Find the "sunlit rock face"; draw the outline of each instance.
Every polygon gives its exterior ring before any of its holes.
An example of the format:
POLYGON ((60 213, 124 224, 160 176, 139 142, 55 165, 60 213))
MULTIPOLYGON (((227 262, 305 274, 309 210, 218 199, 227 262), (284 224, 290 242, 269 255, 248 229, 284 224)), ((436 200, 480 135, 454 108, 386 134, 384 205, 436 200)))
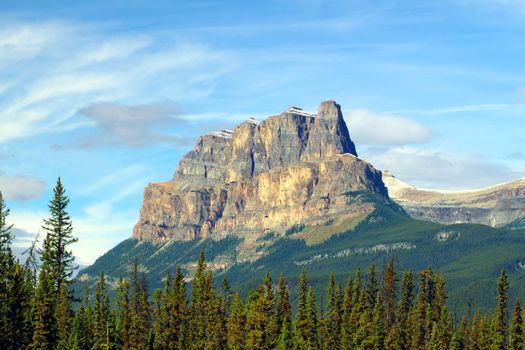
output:
POLYGON ((358 157, 339 105, 333 101, 321 102, 316 115, 307 113, 294 106, 279 115, 272 116, 261 122, 250 119, 236 126, 233 131, 225 130, 208 134, 200 138, 194 149, 182 158, 171 181, 149 184, 145 191, 139 220, 134 229, 133 237, 142 240, 149 240, 157 242, 171 240, 191 240, 205 238, 220 238, 230 234, 253 238, 271 231, 282 234, 288 227, 299 223, 312 225, 346 215, 356 215, 373 209, 357 205, 355 201, 349 200, 349 193, 357 191, 371 191, 383 196, 388 196, 380 171, 358 157))

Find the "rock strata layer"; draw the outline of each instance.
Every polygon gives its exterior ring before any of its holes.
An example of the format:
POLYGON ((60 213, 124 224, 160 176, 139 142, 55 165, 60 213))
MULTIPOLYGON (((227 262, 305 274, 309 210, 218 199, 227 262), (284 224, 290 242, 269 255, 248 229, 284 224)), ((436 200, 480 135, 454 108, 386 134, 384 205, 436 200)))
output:
POLYGON ((180 162, 171 181, 149 184, 145 190, 139 221, 134 227, 133 238, 158 242, 173 240, 191 240, 209 237, 218 238, 228 235, 262 235, 268 232, 283 233, 288 228, 298 223, 312 225, 345 215, 362 213, 362 208, 357 207, 353 201, 348 200, 348 193, 359 191, 370 191, 388 197, 387 190, 382 180, 382 174, 366 162, 358 158, 355 146, 351 139, 339 105, 332 100, 320 103, 317 115, 307 113, 296 107, 260 122, 250 119, 240 124, 232 131, 225 130, 202 136, 197 143, 194 150, 185 155, 180 162))
POLYGON ((417 188, 404 183, 386 171, 383 175, 383 181, 387 185, 390 197, 397 202, 414 218, 438 222, 446 224, 461 223, 475 223, 488 225, 494 227, 500 227, 511 223, 525 216, 525 178, 514 181, 477 190, 457 191, 442 191, 417 188))

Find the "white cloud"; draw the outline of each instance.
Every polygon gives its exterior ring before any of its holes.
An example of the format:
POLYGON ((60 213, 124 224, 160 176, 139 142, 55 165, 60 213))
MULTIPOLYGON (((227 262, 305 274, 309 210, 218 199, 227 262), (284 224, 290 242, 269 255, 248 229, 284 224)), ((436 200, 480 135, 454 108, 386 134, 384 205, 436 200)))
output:
POLYGON ((179 141, 172 136, 158 131, 158 128, 171 126, 185 123, 184 119, 180 117, 177 108, 171 103, 163 103, 132 105, 126 105, 109 102, 97 102, 78 110, 78 114, 83 115, 94 121, 98 129, 93 136, 81 141, 82 147, 92 147, 103 146, 107 144, 118 144, 122 143, 131 147, 141 147, 149 144, 156 143, 160 140, 166 140, 179 141))
POLYGON ((407 114, 430 115, 437 115, 457 113, 474 112, 499 111, 521 110, 525 110, 525 104, 476 104, 474 105, 466 105, 454 106, 432 109, 406 110, 390 111, 387 113, 394 114, 407 114))
POLYGON ((40 197, 44 191, 46 186, 44 182, 32 177, 24 176, 0 176, 0 190, 5 198, 5 199, 10 200, 25 200, 34 199, 40 197))
POLYGON ((478 188, 512 180, 524 175, 503 165, 488 161, 479 155, 447 152, 430 149, 419 149, 404 146, 385 150, 370 151, 365 158, 380 169, 389 171, 402 180, 412 185, 426 188, 445 189, 449 190, 478 188))
POLYGON ((423 125, 411 119, 374 112, 364 109, 357 109, 346 114, 347 123, 352 139, 359 145, 399 145, 425 142, 430 140, 432 134, 430 130, 423 125))
POLYGON ((139 36, 108 31, 103 26, 97 27, 78 24, 65 24, 51 21, 39 24, 17 23, 0 23, 0 49, 2 53, 0 60, 0 80, 9 81, 9 85, 0 85, 0 143, 44 133, 57 132, 87 126, 74 118, 76 111, 95 101, 129 101, 140 102, 147 101, 147 96, 164 96, 174 99, 189 99, 206 96, 213 92, 217 77, 225 73, 234 64, 231 56, 204 46, 165 36, 161 33, 147 32, 139 36), (156 83, 160 79, 173 81, 168 92, 166 85, 156 83))

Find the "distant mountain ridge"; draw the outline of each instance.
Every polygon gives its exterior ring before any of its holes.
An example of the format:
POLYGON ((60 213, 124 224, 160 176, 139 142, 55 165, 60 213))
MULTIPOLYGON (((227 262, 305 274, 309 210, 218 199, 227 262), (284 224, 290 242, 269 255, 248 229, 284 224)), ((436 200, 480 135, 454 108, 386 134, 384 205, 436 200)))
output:
POLYGON ((383 172, 383 181, 388 188, 389 196, 398 203, 413 217, 417 219, 429 220, 446 224, 459 223, 475 223, 487 225, 494 227, 502 227, 525 218, 525 178, 476 190, 456 191, 445 191, 422 189, 408 185, 387 172, 383 172))

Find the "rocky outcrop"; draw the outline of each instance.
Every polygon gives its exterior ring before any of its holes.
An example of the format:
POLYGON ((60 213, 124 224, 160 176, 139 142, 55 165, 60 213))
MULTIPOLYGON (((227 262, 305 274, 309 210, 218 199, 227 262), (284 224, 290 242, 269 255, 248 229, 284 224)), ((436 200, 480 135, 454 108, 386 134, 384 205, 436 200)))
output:
POLYGON ((149 184, 145 190, 139 221, 134 228, 133 237, 142 240, 158 241, 175 240, 190 240, 208 237, 219 238, 230 234, 244 236, 261 236, 268 231, 282 233, 291 226, 299 223, 311 225, 333 218, 348 215, 363 215, 363 209, 348 198, 349 193, 357 191, 372 191, 386 197, 388 192, 382 181, 381 172, 359 158, 342 115, 340 106, 333 101, 327 101, 320 104, 317 115, 307 113, 296 107, 260 122, 250 119, 235 127, 233 131, 225 130, 208 134, 200 138, 194 149, 181 159, 172 181, 149 184))
POLYGON ((383 175, 383 180, 387 187, 391 198, 397 202, 414 218, 434 221, 447 224, 456 223, 476 223, 488 225, 495 227, 504 226, 518 219, 525 217, 525 179, 518 180, 478 190, 460 191, 443 191, 420 189, 404 183, 386 171, 383 175))

